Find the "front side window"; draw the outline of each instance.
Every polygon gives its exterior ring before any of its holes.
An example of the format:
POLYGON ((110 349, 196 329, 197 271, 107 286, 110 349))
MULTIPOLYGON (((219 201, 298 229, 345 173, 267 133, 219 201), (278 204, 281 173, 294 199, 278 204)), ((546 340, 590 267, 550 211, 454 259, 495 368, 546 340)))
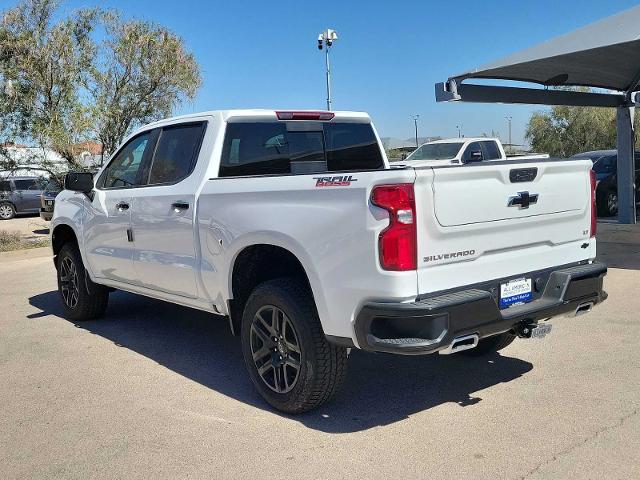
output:
POLYGON ((500 159, 501 155, 496 142, 492 141, 485 141, 481 142, 482 146, 484 160, 493 160, 500 159))
POLYGON ((23 179, 19 180, 14 180, 14 183, 16 190, 39 190, 40 188, 37 181, 34 179, 23 179))
POLYGON ((473 142, 468 145, 463 155, 462 159, 463 163, 474 162, 483 160, 483 156, 481 147, 480 142, 473 142))
POLYGON ((162 129, 156 146, 151 165, 148 183, 152 184, 175 183, 183 179, 191 173, 199 152, 203 132, 204 123, 173 126, 162 129))
POLYGON ((104 188, 125 188, 139 185, 141 182, 139 173, 146 148, 149 143, 150 136, 150 132, 145 132, 128 142, 111 162, 101 177, 101 183, 104 188))

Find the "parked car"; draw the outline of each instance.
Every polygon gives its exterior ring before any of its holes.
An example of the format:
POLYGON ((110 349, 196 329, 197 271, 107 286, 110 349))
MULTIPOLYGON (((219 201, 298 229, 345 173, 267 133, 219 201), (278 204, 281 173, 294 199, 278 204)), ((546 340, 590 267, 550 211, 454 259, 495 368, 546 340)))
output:
POLYGON ((303 412, 328 401, 345 380, 348 348, 408 355, 466 352, 477 355, 495 353, 518 338, 543 337, 550 329, 549 318, 585 314, 607 297, 602 285, 607 266, 596 262, 594 183, 589 160, 526 159, 507 162, 478 162, 451 168, 446 164, 430 167, 390 166, 368 115, 356 112, 234 110, 188 115, 147 125, 130 136, 97 175, 68 173, 64 191, 58 195, 52 223, 52 246, 64 315, 77 322, 104 314, 111 289, 116 288, 225 316, 233 332, 239 335, 248 373, 258 392, 275 408, 288 412, 303 412))
POLYGON ((0 180, 0 220, 7 220, 13 218, 18 214, 38 213, 40 208, 40 197, 43 191, 43 181, 41 177, 8 177, 0 180))
MULTIPOLYGON (((596 174, 597 184, 596 197, 598 214, 605 217, 618 215, 617 166, 617 150, 600 150, 598 151, 585 152, 574 155, 572 158, 581 159, 591 159, 593 163, 593 169, 596 174)), ((636 202, 640 204, 640 152, 635 152, 635 188, 636 202)))
POLYGON ((59 194, 62 189, 58 181, 54 179, 50 179, 46 184, 42 192, 40 199, 41 200, 40 215, 41 218, 46 221, 50 221, 53 214, 55 201, 55 197, 59 194))
POLYGON ((415 150, 401 162, 411 162, 411 166, 430 165, 435 161, 441 164, 445 162, 451 164, 465 164, 484 161, 497 161, 510 159, 549 158, 544 154, 507 156, 500 140, 496 138, 479 137, 475 138, 462 138, 444 139, 425 143, 415 150))

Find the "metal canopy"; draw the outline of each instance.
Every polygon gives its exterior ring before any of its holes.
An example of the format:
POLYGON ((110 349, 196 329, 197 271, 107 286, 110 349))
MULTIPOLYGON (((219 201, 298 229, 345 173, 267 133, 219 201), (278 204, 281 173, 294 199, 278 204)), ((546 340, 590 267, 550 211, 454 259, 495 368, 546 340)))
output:
POLYGON ((640 5, 632 8, 541 44, 510 55, 502 59, 453 77, 458 83, 467 78, 482 78, 501 79, 531 82, 549 86, 587 86, 627 92, 637 90, 638 86, 640 66, 640 5))
POLYGON ((634 148, 635 139, 634 126, 634 105, 632 93, 640 90, 640 5, 630 9, 551 40, 461 74, 449 77, 447 81, 435 84, 435 94, 437 102, 452 101, 607 107, 617 107, 618 193, 619 222, 624 223, 636 223, 634 148), (622 93, 589 93, 553 89, 525 88, 506 86, 479 85, 462 83, 469 79, 487 79, 519 81, 539 84, 548 87, 577 86, 594 87, 617 91, 622 93))

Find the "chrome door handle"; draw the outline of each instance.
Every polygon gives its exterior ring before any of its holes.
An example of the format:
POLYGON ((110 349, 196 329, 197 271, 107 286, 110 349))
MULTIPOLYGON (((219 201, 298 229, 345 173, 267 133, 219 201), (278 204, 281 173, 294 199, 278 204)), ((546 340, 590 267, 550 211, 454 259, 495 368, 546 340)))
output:
POLYGON ((120 211, 124 211, 129 209, 129 204, 125 202, 118 202, 120 203, 116 204, 116 208, 120 211))
POLYGON ((174 211, 178 212, 182 210, 186 210, 189 208, 189 204, 185 202, 181 202, 180 201, 173 203, 171 206, 174 211))

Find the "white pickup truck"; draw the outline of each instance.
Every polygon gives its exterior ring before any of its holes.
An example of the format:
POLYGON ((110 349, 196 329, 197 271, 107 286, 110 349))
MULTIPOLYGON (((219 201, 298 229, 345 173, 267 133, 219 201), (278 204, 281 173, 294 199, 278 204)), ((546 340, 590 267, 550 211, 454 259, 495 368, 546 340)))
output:
POLYGON ((110 291, 119 289, 226 316, 234 334, 239 334, 248 372, 259 393, 275 408, 292 413, 311 409, 330 399, 344 381, 348 348, 410 355, 460 352, 489 355, 520 337, 542 336, 550 329, 549 318, 585 313, 606 298, 602 283, 607 267, 593 260, 596 254, 594 184, 590 160, 525 160, 391 169, 369 117, 365 113, 340 112, 237 110, 208 112, 170 119, 144 126, 129 137, 97 175, 70 172, 56 201, 51 231, 60 294, 67 317, 74 320, 94 319, 105 312, 110 291))
POLYGON ((410 154, 406 159, 399 161, 403 163, 409 163, 412 167, 448 164, 465 164, 483 161, 499 161, 512 159, 516 160, 549 158, 549 154, 513 155, 507 155, 499 138, 477 137, 443 139, 424 143, 410 154))

